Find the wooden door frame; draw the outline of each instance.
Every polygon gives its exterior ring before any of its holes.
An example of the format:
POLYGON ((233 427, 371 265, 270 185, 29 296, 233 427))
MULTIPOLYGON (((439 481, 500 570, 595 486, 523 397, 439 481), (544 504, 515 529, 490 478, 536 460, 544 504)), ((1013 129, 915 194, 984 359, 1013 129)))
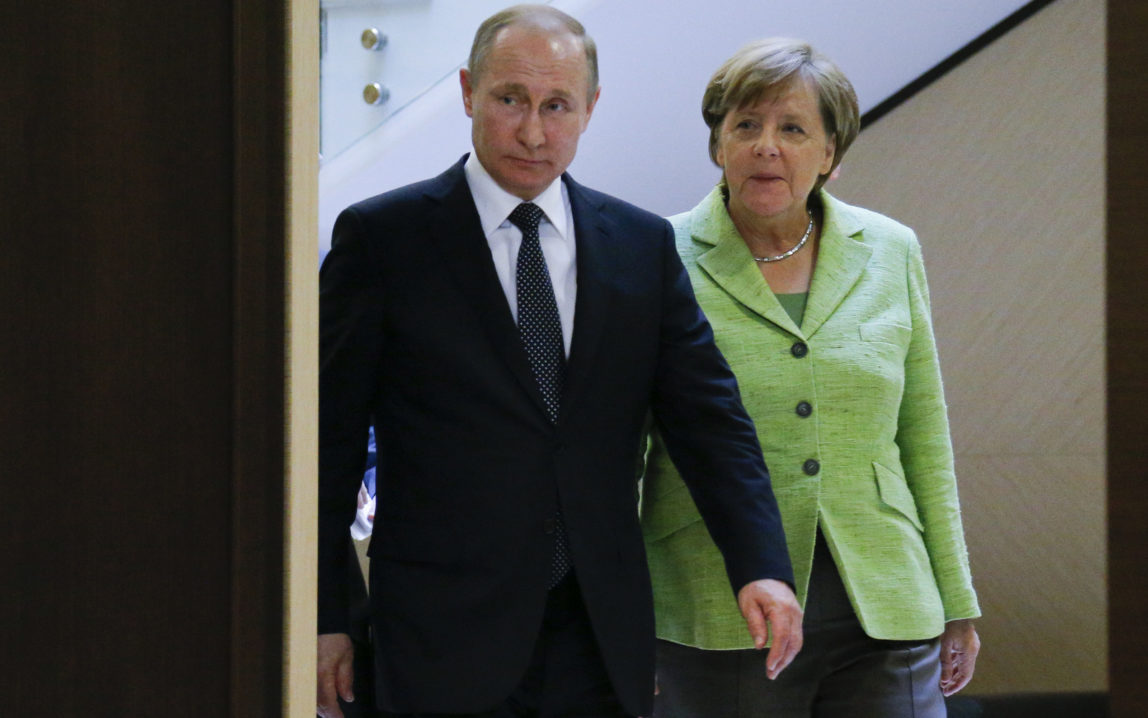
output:
POLYGON ((234 5, 235 281, 235 455, 233 478, 233 555, 231 716, 312 715, 315 698, 316 513, 318 328, 317 315, 317 224, 319 95, 318 0, 247 0, 234 5))

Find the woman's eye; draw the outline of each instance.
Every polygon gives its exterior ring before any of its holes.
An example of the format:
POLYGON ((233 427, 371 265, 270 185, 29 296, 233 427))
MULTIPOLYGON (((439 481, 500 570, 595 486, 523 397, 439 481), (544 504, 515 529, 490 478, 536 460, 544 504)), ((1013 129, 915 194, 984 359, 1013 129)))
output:
POLYGON ((784 131, 792 133, 804 133, 804 130, 800 126, 793 124, 788 124, 783 127, 784 131))

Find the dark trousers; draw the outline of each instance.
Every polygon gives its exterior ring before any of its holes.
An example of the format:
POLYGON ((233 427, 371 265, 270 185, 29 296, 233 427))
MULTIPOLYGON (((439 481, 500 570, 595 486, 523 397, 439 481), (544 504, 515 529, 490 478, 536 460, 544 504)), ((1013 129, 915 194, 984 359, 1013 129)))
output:
POLYGON ((550 591, 540 632, 531 661, 525 675, 516 690, 500 705, 488 711, 470 714, 404 714, 382 713, 389 718, 632 718, 621 708, 602 661, 600 652, 574 575, 571 571, 562 582, 550 591))
POLYGON ((752 650, 712 651, 659 640, 657 653, 659 694, 655 699, 655 718, 943 718, 946 713, 940 688, 939 639, 920 641, 885 641, 869 638, 860 627, 830 554, 819 531, 803 626, 805 641, 802 651, 774 682, 765 678, 765 653, 752 650))

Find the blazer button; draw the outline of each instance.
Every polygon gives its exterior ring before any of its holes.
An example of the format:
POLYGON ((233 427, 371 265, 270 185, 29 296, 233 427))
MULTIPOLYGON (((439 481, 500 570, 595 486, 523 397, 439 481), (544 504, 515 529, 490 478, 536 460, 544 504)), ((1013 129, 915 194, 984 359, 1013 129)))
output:
POLYGON ((553 518, 548 518, 544 520, 543 525, 544 532, 547 534, 554 534, 556 527, 556 520, 553 518))
POLYGON ((797 403, 795 410, 798 416, 804 418, 809 416, 813 413, 813 408, 811 404, 805 401, 797 403))
POLYGON ((807 355, 808 351, 808 346, 803 342, 796 342, 791 347, 791 352, 794 357, 801 358, 807 355))
POLYGON ((806 475, 813 476, 819 472, 820 466, 819 462, 814 459, 809 459, 804 462, 802 469, 806 475))

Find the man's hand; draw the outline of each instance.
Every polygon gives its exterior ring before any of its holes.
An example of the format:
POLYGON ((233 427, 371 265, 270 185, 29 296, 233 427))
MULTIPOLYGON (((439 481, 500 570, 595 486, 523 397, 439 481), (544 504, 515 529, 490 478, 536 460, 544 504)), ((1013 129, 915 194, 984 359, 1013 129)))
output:
POLYGON ((791 663, 803 645, 802 622, 803 613, 793 592, 786 583, 773 579, 762 579, 745 585, 738 593, 738 604, 757 649, 765 648, 769 632, 767 624, 772 631, 772 644, 766 659, 767 677, 773 680, 791 663))
POLYGON ((944 696, 951 696, 966 686, 973 676, 980 647, 980 640, 971 620, 965 619, 947 622, 941 638, 940 657, 942 666, 940 684, 944 696))
POLYGON ((317 648, 317 715, 321 718, 343 718, 343 714, 338 704, 337 697, 341 697, 346 702, 353 702, 354 698, 352 689, 353 677, 353 648, 349 635, 340 633, 318 635, 317 648))

